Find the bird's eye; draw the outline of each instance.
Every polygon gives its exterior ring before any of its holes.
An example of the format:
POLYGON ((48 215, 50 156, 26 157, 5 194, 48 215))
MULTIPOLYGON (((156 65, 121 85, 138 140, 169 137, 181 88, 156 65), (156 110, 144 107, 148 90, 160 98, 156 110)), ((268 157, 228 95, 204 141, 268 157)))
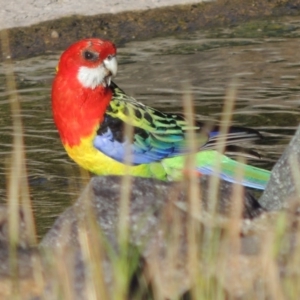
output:
POLYGON ((97 59, 99 57, 94 53, 89 51, 85 51, 83 54, 83 57, 87 60, 92 61, 97 59))

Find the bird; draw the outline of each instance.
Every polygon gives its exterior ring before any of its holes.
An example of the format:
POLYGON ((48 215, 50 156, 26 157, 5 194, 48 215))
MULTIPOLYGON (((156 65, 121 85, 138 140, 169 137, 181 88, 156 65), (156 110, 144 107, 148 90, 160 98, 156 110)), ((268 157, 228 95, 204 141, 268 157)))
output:
MULTIPOLYGON (((139 102, 134 98, 128 95, 112 80, 117 74, 117 49, 113 42, 97 38, 88 38, 76 42, 69 46, 62 54, 59 60, 56 73, 52 85, 51 97, 53 118, 59 133, 63 145, 70 158, 83 168, 97 175, 123 175, 128 174, 139 177, 154 178, 166 181, 174 181, 182 179, 185 173, 186 161, 191 152, 188 136, 192 129, 194 133, 197 150, 195 154, 195 167, 192 171, 199 175, 216 175, 228 182, 241 184, 246 187, 263 190, 270 177, 270 171, 241 163, 218 151, 217 146, 222 136, 219 125, 208 126, 206 122, 195 121, 194 125, 190 125, 184 114, 168 112, 163 112, 139 102), (243 177, 240 181, 235 177, 236 169, 243 167, 243 177), (221 172, 216 171, 216 161, 221 163, 221 172)), ((260 133, 253 129, 240 126, 231 126, 225 136, 226 149, 234 149, 234 146, 244 141, 261 138, 260 133)))

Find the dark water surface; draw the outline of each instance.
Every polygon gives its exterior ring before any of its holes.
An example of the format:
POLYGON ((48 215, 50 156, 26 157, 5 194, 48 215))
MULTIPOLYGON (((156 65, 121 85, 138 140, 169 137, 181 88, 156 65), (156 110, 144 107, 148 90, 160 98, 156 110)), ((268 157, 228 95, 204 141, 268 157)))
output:
MULTIPOLYGON (((148 105, 167 111, 182 111, 182 98, 186 84, 191 87, 196 112, 200 118, 218 120, 221 114, 225 92, 233 78, 238 78, 238 94, 233 119, 235 124, 249 126, 259 130, 266 138, 253 146, 261 155, 263 159, 250 162, 258 166, 270 169, 282 152, 292 136, 300 120, 300 79, 299 75, 300 61, 300 40, 298 36, 300 20, 293 18, 283 20, 247 26, 208 32, 200 32, 192 35, 157 39, 141 42, 132 42, 119 50, 119 72, 115 82, 129 94, 148 105)), ((22 108, 27 156, 27 163, 32 197, 40 236, 50 227, 55 217, 76 199, 81 188, 79 168, 68 158, 64 151, 52 119, 50 101, 51 80, 60 54, 50 54, 43 56, 15 62, 15 68, 18 90, 22 104, 22 108)), ((0 176, 0 200, 5 201, 5 181, 6 171, 4 162, 11 149, 11 115, 6 93, 2 66, 0 65, 0 176)))

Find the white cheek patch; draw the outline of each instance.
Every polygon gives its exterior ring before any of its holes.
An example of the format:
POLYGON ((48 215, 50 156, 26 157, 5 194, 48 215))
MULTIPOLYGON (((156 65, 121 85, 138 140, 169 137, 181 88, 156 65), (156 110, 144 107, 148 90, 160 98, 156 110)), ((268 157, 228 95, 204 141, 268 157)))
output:
POLYGON ((107 74, 105 67, 102 64, 97 67, 93 68, 86 67, 84 66, 80 67, 77 76, 77 78, 82 85, 86 88, 90 88, 93 89, 102 83, 106 86, 105 80, 104 80, 107 74))

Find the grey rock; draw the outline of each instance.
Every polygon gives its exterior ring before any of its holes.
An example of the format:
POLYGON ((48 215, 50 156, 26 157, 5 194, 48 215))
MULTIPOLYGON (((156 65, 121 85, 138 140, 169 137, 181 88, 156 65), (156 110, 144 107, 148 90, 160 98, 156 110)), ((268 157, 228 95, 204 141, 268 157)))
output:
MULTIPOLYGON (((87 210, 91 208, 102 231, 112 245, 116 246, 117 242, 116 236, 119 212, 119 207, 120 197, 122 193, 122 177, 114 176, 108 176, 106 177, 96 177, 92 178, 89 184, 75 204, 64 212, 56 221, 53 226, 43 239, 40 245, 53 247, 68 244, 78 247, 78 221, 85 218, 87 210), (69 227, 70 234, 61 238, 62 227, 69 227)), ((130 199, 130 225, 132 242, 138 245, 145 236, 149 237, 149 234, 157 224, 160 215, 165 205, 170 201, 186 204, 188 200, 187 195, 186 187, 180 183, 168 183, 153 179, 137 178, 133 178, 132 181, 130 199), (141 220, 147 220, 143 222, 141 228, 141 220)), ((219 213, 227 215, 231 209, 232 188, 232 184, 221 181, 219 188, 217 209, 219 213)), ((245 191, 244 196, 243 218, 252 218, 257 216, 264 211, 249 191, 245 191)), ((200 180, 202 201, 203 207, 207 207, 209 197, 208 192, 209 177, 203 176, 200 180)))
POLYGON ((293 171, 299 174, 300 166, 300 127, 298 127, 297 131, 282 155, 278 161, 275 165, 272 170, 270 179, 265 190, 263 194, 259 200, 259 202, 265 209, 270 210, 279 210, 287 207, 290 203, 294 201, 297 196, 299 197, 300 195, 297 195, 297 189, 299 190, 300 186, 300 182, 297 183, 296 179, 294 177, 293 171))
MULTIPOLYGON (((139 178, 132 178, 129 201, 129 245, 138 252, 135 256, 137 260, 140 256, 147 261, 148 265, 160 265, 161 272, 167 278, 171 278, 167 267, 169 263, 167 254, 170 248, 170 238, 176 232, 178 239, 176 245, 182 258, 177 265, 178 270, 170 275, 178 284, 178 294, 173 296, 178 296, 190 287, 186 268, 188 225, 188 184, 180 183, 169 183, 151 179, 139 178)), ((102 249, 104 245, 108 245, 107 252, 102 253, 101 263, 105 284, 110 289, 113 284, 113 274, 109 253, 114 250, 117 254, 120 250, 118 240, 118 229, 120 210, 120 199, 125 187, 122 184, 122 177, 114 176, 93 177, 75 204, 60 215, 53 226, 43 239, 39 247, 45 251, 56 253, 63 252, 67 253, 66 261, 74 276, 70 280, 74 292, 73 299, 85 299, 85 284, 87 271, 80 239, 83 224, 88 224, 93 217, 102 234, 100 239, 94 239, 93 226, 87 226, 87 235, 93 237, 93 247, 102 249)), ((231 212, 232 185, 226 182, 220 182, 217 207, 218 212, 227 216, 231 212)), ((243 196, 244 203, 243 214, 244 218, 252 218, 260 215, 263 210, 251 194, 247 190, 243 196)), ((206 209, 209 201, 208 188, 209 178, 204 176, 199 179, 202 202, 202 208, 206 209)))

